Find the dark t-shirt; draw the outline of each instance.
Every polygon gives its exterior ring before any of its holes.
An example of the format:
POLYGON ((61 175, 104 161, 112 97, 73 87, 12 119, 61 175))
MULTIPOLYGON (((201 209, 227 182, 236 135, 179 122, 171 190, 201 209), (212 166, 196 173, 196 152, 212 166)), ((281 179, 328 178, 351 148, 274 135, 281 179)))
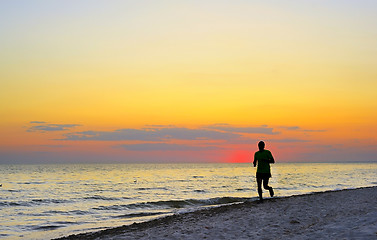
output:
POLYGON ((270 151, 268 150, 261 150, 263 151, 259 151, 255 152, 254 157, 254 162, 258 161, 257 162, 258 166, 257 167, 257 173, 270 173, 270 159, 274 160, 273 159, 273 157, 270 151))

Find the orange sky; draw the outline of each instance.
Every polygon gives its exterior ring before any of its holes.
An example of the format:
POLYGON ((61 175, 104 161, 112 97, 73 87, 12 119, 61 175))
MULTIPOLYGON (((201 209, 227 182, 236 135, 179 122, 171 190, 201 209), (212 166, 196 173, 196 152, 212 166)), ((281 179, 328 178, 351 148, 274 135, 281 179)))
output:
POLYGON ((110 2, 55 2, 35 3, 24 1, 0 3, 0 51, 0 163, 127 162, 249 162, 259 140, 264 140, 279 162, 309 162, 375 162, 377 158, 377 141, 374 133, 377 132, 377 19, 375 15, 377 5, 374 1, 290 2, 201 1, 179 2, 164 1, 110 2))

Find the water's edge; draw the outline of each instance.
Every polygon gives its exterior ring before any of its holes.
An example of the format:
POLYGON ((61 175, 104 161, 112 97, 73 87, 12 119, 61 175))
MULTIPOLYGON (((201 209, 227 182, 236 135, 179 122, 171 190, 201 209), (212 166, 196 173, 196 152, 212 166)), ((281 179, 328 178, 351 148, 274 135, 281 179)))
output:
MULTIPOLYGON (((166 225, 190 215, 208 215, 221 214, 222 212, 234 210, 236 208, 248 207, 255 206, 260 203, 256 198, 251 198, 246 200, 243 202, 237 202, 219 205, 208 207, 202 207, 198 209, 190 211, 172 213, 168 215, 163 216, 150 220, 142 222, 136 222, 132 224, 125 225, 117 227, 104 229, 104 230, 74 234, 70 235, 52 239, 53 240, 69 240, 88 239, 92 239, 105 236, 115 236, 122 233, 123 234, 127 232, 137 231, 141 231, 155 226, 162 225, 162 224, 166 225)), ((377 188, 377 186, 367 186, 369 187, 364 187, 341 189, 322 191, 308 193, 288 196, 282 196, 270 198, 265 198, 263 202, 277 202, 281 200, 293 198, 297 198, 306 196, 317 195, 346 191, 351 191, 363 189, 377 188)))

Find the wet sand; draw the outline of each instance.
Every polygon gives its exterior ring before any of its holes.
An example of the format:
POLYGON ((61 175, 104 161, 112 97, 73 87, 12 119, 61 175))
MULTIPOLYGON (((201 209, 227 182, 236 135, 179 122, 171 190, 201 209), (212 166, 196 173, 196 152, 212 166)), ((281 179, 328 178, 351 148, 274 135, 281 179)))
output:
POLYGON ((248 202, 201 210, 193 212, 174 215, 142 223, 136 223, 131 225, 114 228, 96 232, 68 236, 60 239, 326 239, 377 239, 377 186, 357 189, 321 192, 304 195, 266 199, 263 203, 248 202))

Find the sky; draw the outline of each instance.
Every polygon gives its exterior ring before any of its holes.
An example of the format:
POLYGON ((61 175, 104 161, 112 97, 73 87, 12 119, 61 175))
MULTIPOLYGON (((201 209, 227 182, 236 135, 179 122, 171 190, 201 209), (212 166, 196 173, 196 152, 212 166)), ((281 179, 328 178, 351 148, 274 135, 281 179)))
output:
POLYGON ((377 1, 320 1, 316 0, 266 1, 239 0, 227 1, 144 1, 97 1, 93 0, 35 1, 0 1, 0 163, 150 163, 207 162, 216 163, 251 162, 259 141, 263 140, 278 162, 377 162, 377 1))

